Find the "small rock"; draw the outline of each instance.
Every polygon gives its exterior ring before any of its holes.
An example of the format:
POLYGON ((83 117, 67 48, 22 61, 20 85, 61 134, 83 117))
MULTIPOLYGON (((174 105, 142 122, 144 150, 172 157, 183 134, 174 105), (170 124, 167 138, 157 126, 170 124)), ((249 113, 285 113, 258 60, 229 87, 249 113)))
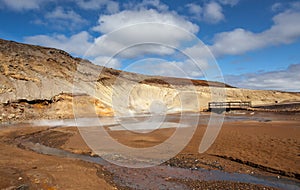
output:
POLYGON ((277 176, 278 179, 280 179, 280 176, 277 176))
POLYGON ((29 190, 29 186, 25 184, 19 186, 15 189, 18 190, 29 190))
POLYGON ((8 117, 8 119, 12 119, 15 118, 16 115, 14 114, 9 114, 8 117))
POLYGON ((19 176, 18 180, 22 180, 24 178, 20 177, 19 176))
POLYGON ((99 155, 93 152, 91 152, 90 155, 92 157, 97 157, 99 155))

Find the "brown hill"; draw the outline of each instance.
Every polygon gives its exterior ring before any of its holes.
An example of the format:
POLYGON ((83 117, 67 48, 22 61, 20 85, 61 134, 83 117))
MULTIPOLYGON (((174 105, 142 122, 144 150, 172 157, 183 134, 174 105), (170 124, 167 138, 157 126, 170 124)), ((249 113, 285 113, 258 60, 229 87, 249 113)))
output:
POLYGON ((252 101, 257 104, 271 103, 291 100, 295 101, 300 100, 300 94, 271 91, 257 91, 241 89, 237 89, 225 84, 217 82, 210 82, 202 80, 195 80, 156 76, 148 76, 116 70, 95 65, 88 61, 79 58, 75 58, 64 51, 52 48, 24 44, 0 39, 0 112, 1 110, 0 120, 27 119, 69 117, 73 117, 73 113, 72 108, 77 107, 79 111, 78 115, 88 115, 92 112, 101 115, 126 114, 128 111, 136 113, 142 113, 149 112, 149 107, 154 99, 165 103, 168 113, 184 111, 200 111, 207 108, 207 104, 211 99, 212 90, 208 87, 226 87, 227 100, 231 100, 252 101), (192 90, 198 95, 197 99, 182 98, 181 93, 185 93, 192 90), (123 101, 124 93, 131 97, 128 103, 123 101), (185 99, 186 109, 182 110, 182 100, 185 99))

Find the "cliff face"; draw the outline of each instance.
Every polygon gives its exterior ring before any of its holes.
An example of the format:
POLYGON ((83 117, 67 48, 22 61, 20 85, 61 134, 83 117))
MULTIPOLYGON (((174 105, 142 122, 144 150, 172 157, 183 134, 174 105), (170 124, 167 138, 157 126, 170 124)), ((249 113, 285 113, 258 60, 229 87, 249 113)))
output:
POLYGON ((94 65, 88 61, 73 57, 61 50, 17 43, 0 39, 0 99, 2 116, 0 114, 0 120, 6 120, 9 118, 31 118, 48 117, 52 118, 63 117, 72 117, 73 113, 73 108, 75 108, 75 114, 81 115, 88 115, 93 112, 99 115, 122 115, 142 113, 146 113, 150 111, 160 111, 166 111, 170 113, 184 111, 199 111, 206 109, 209 101, 216 100, 212 95, 216 95, 217 99, 226 89, 226 97, 222 100, 247 101, 252 101, 252 104, 270 104, 275 102, 300 101, 300 93, 289 93, 274 91, 264 91, 241 89, 233 88, 222 83, 183 79, 148 76, 115 70, 94 65), (30 109, 39 111, 34 111, 27 113, 30 109))

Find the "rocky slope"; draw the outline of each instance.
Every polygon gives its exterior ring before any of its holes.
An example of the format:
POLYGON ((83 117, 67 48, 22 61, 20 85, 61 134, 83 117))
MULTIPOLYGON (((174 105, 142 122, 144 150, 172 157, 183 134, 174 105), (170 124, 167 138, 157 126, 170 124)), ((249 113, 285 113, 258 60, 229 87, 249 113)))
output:
POLYGON ((94 65, 88 61, 73 57, 61 50, 17 43, 0 39, 0 120, 50 118, 69 117, 73 117, 73 111, 78 116, 105 115, 124 115, 142 113, 166 111, 168 113, 187 111, 197 112, 208 108, 208 102, 221 100, 222 101, 251 101, 253 105, 260 105, 294 101, 300 101, 300 94, 286 92, 253 90, 233 88, 223 83, 173 78, 148 76, 116 70, 94 65), (220 97, 224 93, 226 97, 220 97))

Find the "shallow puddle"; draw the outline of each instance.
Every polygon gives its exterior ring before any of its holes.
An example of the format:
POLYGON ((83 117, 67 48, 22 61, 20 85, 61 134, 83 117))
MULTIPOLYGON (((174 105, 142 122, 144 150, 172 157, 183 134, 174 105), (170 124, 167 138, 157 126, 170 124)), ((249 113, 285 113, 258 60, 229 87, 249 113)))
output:
POLYGON ((127 130, 136 131, 140 130, 146 132, 158 129, 167 128, 187 127, 193 125, 199 125, 197 124, 207 125, 210 119, 221 119, 225 122, 250 121, 254 121, 265 122, 272 121, 272 119, 258 116, 238 115, 228 115, 224 116, 224 121, 222 115, 217 118, 211 118, 209 114, 187 114, 181 115, 177 115, 167 115, 163 117, 157 116, 149 116, 123 117, 110 117, 88 118, 65 119, 57 120, 44 120, 34 121, 31 123, 35 126, 61 127, 92 127, 96 126, 103 127, 107 127, 111 130, 127 130))

